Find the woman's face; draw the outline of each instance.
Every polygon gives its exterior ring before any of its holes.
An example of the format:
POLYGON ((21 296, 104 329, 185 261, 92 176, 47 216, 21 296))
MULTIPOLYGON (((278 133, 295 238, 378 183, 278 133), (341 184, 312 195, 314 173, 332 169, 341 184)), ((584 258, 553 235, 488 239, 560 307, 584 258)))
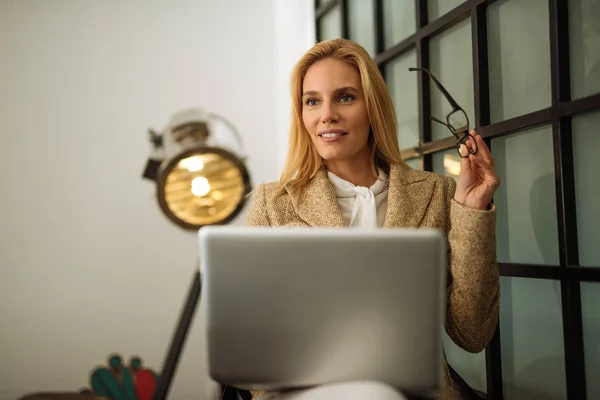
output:
POLYGON ((369 157, 368 139, 370 128, 359 72, 346 63, 329 58, 317 62, 308 69, 303 82, 302 105, 302 116, 305 127, 320 156, 326 161, 351 161, 357 157, 369 157))

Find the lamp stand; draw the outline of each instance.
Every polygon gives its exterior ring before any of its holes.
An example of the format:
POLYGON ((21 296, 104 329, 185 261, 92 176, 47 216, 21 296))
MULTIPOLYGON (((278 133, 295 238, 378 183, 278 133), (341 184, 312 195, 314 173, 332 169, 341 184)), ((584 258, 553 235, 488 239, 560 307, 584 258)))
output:
MULTIPOLYGON (((192 282, 186 300, 169 347, 166 356, 156 389, 153 396, 153 400, 166 400, 181 356, 182 350, 188 335, 193 317, 201 294, 201 279, 200 270, 198 269, 193 273, 192 282)), ((249 391, 235 389, 231 387, 221 384, 220 391, 222 400, 237 400, 237 393, 241 396, 243 400, 249 400, 253 397, 249 391)))

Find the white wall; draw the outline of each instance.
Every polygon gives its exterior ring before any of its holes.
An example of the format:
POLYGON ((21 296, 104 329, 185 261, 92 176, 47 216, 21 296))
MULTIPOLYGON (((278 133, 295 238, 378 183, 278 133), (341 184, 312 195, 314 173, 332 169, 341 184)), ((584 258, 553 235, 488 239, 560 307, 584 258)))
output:
MULTIPOLYGON (((163 128, 172 114, 184 108, 199 106, 228 117, 244 135, 253 183, 277 179, 286 142, 289 113, 288 77, 291 64, 313 42, 312 0, 204 0, 149 1, 0 0, 0 345, 0 400, 14 400, 24 394, 39 391, 76 391, 89 385, 88 373, 115 350, 127 357, 138 353, 149 367, 159 369, 191 278, 196 259, 196 236, 172 225, 158 210, 152 184, 139 178, 148 154, 147 128, 163 128)), ((198 314, 171 392, 171 399, 208 398, 215 388, 207 376, 200 318, 198 314)), ((243 223, 244 213, 235 223, 243 223)))
POLYGON ((274 18, 276 77, 276 88, 278 96, 277 107, 277 129, 280 136, 278 151, 277 170, 280 171, 284 164, 288 143, 289 124, 291 115, 290 74, 294 65, 306 50, 316 43, 314 10, 313 5, 314 0, 274 0, 274 18))

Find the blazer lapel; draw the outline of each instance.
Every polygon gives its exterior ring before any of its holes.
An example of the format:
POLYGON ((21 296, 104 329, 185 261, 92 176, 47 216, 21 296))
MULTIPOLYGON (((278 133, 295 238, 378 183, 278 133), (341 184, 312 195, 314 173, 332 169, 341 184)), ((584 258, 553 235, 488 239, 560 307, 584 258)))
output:
MULTIPOLYGON (((407 227, 418 228, 431 201, 434 185, 434 179, 428 179, 427 174, 399 164, 393 164, 390 168, 387 209, 384 227, 388 228, 401 227, 407 227)), ((321 168, 304 190, 299 190, 291 186, 285 186, 290 197, 296 215, 312 227, 344 227, 345 223, 338 204, 334 188, 327 176, 325 168, 321 168)))
POLYGON ((434 183, 434 179, 428 179, 428 175, 420 171, 413 170, 408 167, 398 164, 392 164, 390 170, 388 197, 388 203, 384 227, 388 228, 399 227, 408 227, 415 228, 419 227, 432 198, 434 183))
POLYGON ((286 186, 286 190, 290 196, 295 212, 299 217, 312 227, 341 227, 345 226, 345 222, 341 213, 333 186, 327 176, 325 168, 321 168, 313 179, 312 178, 304 190, 298 190, 290 186, 286 186))

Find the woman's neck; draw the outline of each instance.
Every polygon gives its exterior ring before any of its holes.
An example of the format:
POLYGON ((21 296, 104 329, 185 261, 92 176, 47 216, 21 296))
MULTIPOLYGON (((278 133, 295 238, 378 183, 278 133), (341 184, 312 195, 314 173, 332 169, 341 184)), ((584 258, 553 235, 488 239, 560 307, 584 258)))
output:
POLYGON ((328 170, 339 177, 350 182, 356 186, 370 187, 376 182, 377 177, 373 175, 373 163, 374 163, 369 150, 364 154, 358 154, 352 158, 341 160, 329 160, 324 162, 328 170))

